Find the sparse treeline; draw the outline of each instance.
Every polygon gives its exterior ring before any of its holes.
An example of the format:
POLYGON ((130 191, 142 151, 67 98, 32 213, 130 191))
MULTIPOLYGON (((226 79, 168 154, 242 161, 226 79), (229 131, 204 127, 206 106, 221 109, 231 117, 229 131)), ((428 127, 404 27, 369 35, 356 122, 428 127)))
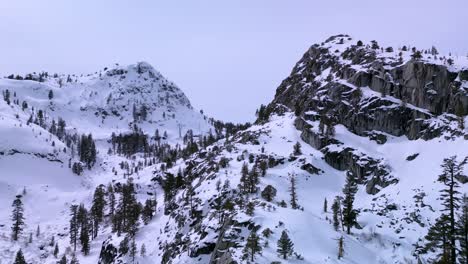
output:
MULTIPOLYGON (((29 108, 28 102, 23 101, 21 107, 23 111, 29 109, 30 115, 26 124, 29 125, 32 123, 37 125, 49 131, 53 135, 57 136, 58 140, 62 141, 69 149, 72 158, 69 163, 69 167, 72 168, 72 171, 77 174, 81 174, 83 170, 83 166, 86 166, 89 170, 95 164, 97 153, 95 143, 91 134, 78 136, 78 134, 67 132, 65 120, 60 117, 57 120, 48 116, 44 110, 40 109, 34 109, 34 107, 29 108), (76 153, 80 161, 73 162, 72 166, 72 160, 76 153)), ((11 103, 11 94, 8 89, 2 92, 5 101, 9 104, 11 103)), ((19 99, 15 99, 17 94, 13 92, 13 104, 20 105, 19 99)), ((53 99, 53 93, 49 90, 49 99, 53 99)), ((56 143, 52 140, 51 145, 55 147, 56 143)), ((62 152, 68 152, 65 147, 62 152)))

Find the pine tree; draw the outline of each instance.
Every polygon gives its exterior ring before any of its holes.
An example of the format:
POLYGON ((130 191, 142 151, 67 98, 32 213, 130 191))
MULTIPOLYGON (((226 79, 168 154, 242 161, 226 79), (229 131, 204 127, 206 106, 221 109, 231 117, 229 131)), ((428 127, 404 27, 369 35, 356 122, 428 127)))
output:
POLYGON ((298 156, 302 154, 301 145, 299 142, 296 142, 296 144, 294 144, 293 149, 293 154, 294 156, 298 156))
POLYGON ((70 264, 79 264, 79 263, 78 259, 77 259, 75 254, 72 254, 72 258, 70 262, 70 264))
POLYGON ((64 254, 58 263, 59 264, 67 264, 67 259, 65 254, 64 254))
POLYGON ((358 213, 353 207, 355 195, 357 191, 357 185, 355 177, 352 173, 348 172, 345 185, 343 189, 344 198, 342 202, 343 210, 343 224, 346 228, 347 234, 351 234, 351 228, 356 224, 356 220, 358 213))
POLYGON ((332 209, 333 217, 333 224, 335 231, 337 231, 339 230, 341 214, 341 197, 337 196, 335 198, 331 208, 332 209))
POLYGON ((325 197, 323 207, 323 212, 326 213, 327 213, 328 208, 326 207, 328 207, 327 203, 327 199, 325 197))
POLYGON ((58 257, 59 249, 58 244, 59 243, 55 244, 55 247, 53 253, 54 257, 57 258, 58 257))
POLYGON ((255 208, 255 206, 254 202, 250 201, 246 204, 246 214, 250 216, 253 216, 255 208))
POLYGON ((129 249, 129 237, 127 236, 125 236, 123 240, 120 242, 119 247, 119 251, 122 255, 126 255, 128 253, 129 249))
POLYGON ((286 231, 284 230, 283 230, 280 238, 277 243, 277 253, 285 259, 293 254, 294 249, 293 245, 294 246, 293 242, 291 241, 286 231))
POLYGON ((143 257, 147 256, 146 255, 146 247, 144 243, 141 245, 140 254, 140 256, 143 257))
POLYGON ((25 259, 21 249, 17 252, 14 263, 12 264, 27 264, 26 260, 25 259))
POLYGON ((275 198, 277 191, 273 186, 269 185, 267 185, 261 193, 262 199, 263 197, 266 201, 270 202, 275 198))
POLYGON ((467 161, 468 161, 468 157, 463 160, 462 162, 458 162, 456 156, 452 156, 452 157, 444 159, 443 163, 441 166, 443 170, 442 174, 439 176, 438 181, 444 184, 445 188, 441 191, 441 195, 442 203, 444 207, 443 211, 447 213, 449 224, 449 233, 448 233, 450 252, 450 263, 455 264, 457 257, 457 251, 456 238, 457 234, 456 229, 456 221, 455 214, 456 210, 460 207, 460 199, 458 190, 459 186, 458 179, 464 177, 463 172, 463 168, 467 161))
POLYGON ((73 245, 74 249, 75 252, 76 250, 76 248, 79 230, 78 215, 78 205, 71 205, 70 210, 71 212, 70 217, 71 215, 69 232, 70 236, 70 244, 73 245))
POLYGON ((36 237, 39 237, 40 235, 40 227, 38 224, 36 231, 36 237))
POLYGON ((289 189, 291 198, 290 203, 291 201, 291 207, 294 209, 298 209, 299 206, 298 205, 297 191, 295 174, 293 173, 289 175, 290 185, 289 189))
POLYGON ((17 241, 19 237, 19 236, 22 232, 25 224, 23 204, 21 200, 22 195, 17 195, 15 200, 13 201, 12 206, 13 207, 11 219, 13 223, 11 228, 12 230, 12 236, 13 240, 17 241))
POLYGON ((85 256, 89 254, 90 250, 90 242, 88 226, 89 225, 85 224, 81 227, 80 240, 82 248, 82 252, 85 256))
POLYGON ((52 90, 49 90, 48 96, 49 100, 52 100, 54 96, 54 95, 52 90))
POLYGON ((147 199, 145 202, 145 204, 142 213, 142 219, 144 223, 144 224, 148 224, 150 220, 152 220, 154 212, 154 208, 153 201, 152 199, 147 199))
POLYGON ((247 242, 243 250, 244 254, 243 258, 246 259, 250 259, 250 261, 254 262, 256 253, 257 254, 261 254, 262 248, 260 244, 260 239, 258 235, 254 232, 252 231, 247 239, 247 242))
POLYGON ((4 99, 7 104, 10 105, 11 101, 10 103, 10 92, 7 88, 3 93, 4 99))
POLYGON ((338 259, 342 259, 340 258, 344 257, 344 239, 342 235, 338 240, 338 259))
POLYGON ((257 185, 259 180, 258 178, 258 174, 256 165, 255 165, 253 166, 252 166, 251 170, 248 175, 248 186, 249 190, 247 191, 250 193, 256 193, 257 191, 257 185))
POLYGON ((451 263, 451 258, 450 231, 450 221, 447 215, 443 214, 429 230, 427 235, 425 237, 426 243, 422 249, 421 248, 421 253, 424 254, 430 251, 433 252, 439 251, 436 256, 438 258, 436 263, 451 263))
POLYGON ((458 228, 457 236, 459 243, 460 247, 459 252, 459 257, 458 259, 460 263, 468 264, 468 198, 465 194, 462 199, 461 212, 459 216, 459 219, 457 223, 457 230, 458 228))
POLYGON ((109 213, 112 217, 114 215, 116 202, 115 195, 113 188, 111 184, 109 184, 107 188, 107 192, 109 203, 109 213))
POLYGON ((137 256, 138 252, 136 243, 134 237, 132 240, 131 246, 130 244, 129 254, 132 259, 132 263, 136 262, 135 261, 135 257, 137 256))
POLYGON ((55 244, 55 238, 56 237, 52 236, 50 241, 49 242, 49 246, 53 247, 55 244))
POLYGON ((93 220, 93 238, 96 238, 98 233, 99 225, 103 220, 104 214, 104 209, 106 204, 104 187, 103 185, 99 185, 96 189, 94 193, 93 202, 91 209, 91 216, 93 220))
POLYGON ((244 162, 241 169, 241 176, 240 181, 239 188, 243 194, 245 194, 249 193, 250 188, 248 177, 249 170, 248 172, 248 167, 247 163, 244 162))

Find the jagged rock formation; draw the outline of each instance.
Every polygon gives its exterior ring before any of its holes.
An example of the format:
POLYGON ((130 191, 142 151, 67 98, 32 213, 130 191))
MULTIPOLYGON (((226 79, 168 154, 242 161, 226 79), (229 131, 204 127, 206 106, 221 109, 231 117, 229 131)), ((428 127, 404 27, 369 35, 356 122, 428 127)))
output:
POLYGON ((461 131, 453 131, 449 124, 456 119, 446 113, 462 116, 468 114, 468 86, 465 69, 459 69, 426 55, 419 59, 409 59, 409 51, 391 52, 381 52, 379 48, 374 49, 369 46, 359 45, 347 35, 338 35, 328 39, 321 45, 315 44, 308 50, 294 68, 290 76, 284 80, 278 88, 275 97, 269 108, 273 109, 276 104, 284 105, 295 111, 303 113, 314 110, 317 114, 333 116, 335 122, 344 125, 354 133, 361 135, 375 131, 380 131, 396 136, 406 135, 411 139, 423 138, 428 139, 440 136, 446 130, 459 135, 461 131), (443 120, 442 124, 434 125, 432 120, 437 117, 443 120))

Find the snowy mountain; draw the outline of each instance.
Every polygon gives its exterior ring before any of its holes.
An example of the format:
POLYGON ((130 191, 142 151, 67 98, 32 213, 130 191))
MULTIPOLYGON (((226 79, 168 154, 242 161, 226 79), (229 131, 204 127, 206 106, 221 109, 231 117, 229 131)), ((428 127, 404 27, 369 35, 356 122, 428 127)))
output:
MULTIPOLYGON (((21 248, 28 263, 56 263, 65 255, 69 260, 73 254, 73 219, 81 223, 76 255, 80 263, 430 263, 442 249, 425 252, 420 248, 427 242, 425 237, 438 220, 445 208, 439 192, 447 183, 439 180, 444 159, 457 155, 455 161, 461 164, 468 155, 468 131, 464 124, 468 121, 468 59, 441 55, 435 49, 423 50, 407 47, 380 47, 377 42, 363 43, 346 35, 338 35, 310 47, 277 89, 273 102, 259 109, 256 124, 249 126, 237 126, 214 121, 193 110, 183 92, 146 63, 109 69, 86 76, 57 75, 53 77, 42 74, 30 75, 26 81, 14 76, 0 80, 0 91, 9 90, 9 98, 0 102, 0 189, 0 261, 10 263, 21 248), (16 194, 24 204, 25 226, 17 241, 11 239, 10 205, 16 194), (96 155, 93 163, 93 149, 81 135, 92 132, 96 155), (82 212, 80 221, 72 216, 71 205, 81 205, 82 212), (51 129, 60 117, 66 122, 65 130, 51 129), (83 172, 76 174, 75 163, 83 167, 83 172), (353 193, 350 212, 347 193, 353 193), (353 223, 352 214, 358 215, 353 223)), ((468 166, 456 176, 459 196, 467 192, 468 166)))
MULTIPOLYGON (((55 263, 55 260, 43 258, 47 251, 37 249, 53 236, 62 238, 57 241, 64 250, 68 242, 67 235, 69 210, 70 204, 86 202, 92 197, 92 192, 95 186, 118 180, 134 172, 138 173, 134 168, 139 166, 137 157, 115 157, 108 154, 112 134, 116 135, 134 133, 135 128, 148 136, 148 145, 155 141, 159 146, 183 144, 183 138, 189 131, 191 135, 202 137, 214 132, 213 121, 194 109, 185 95, 176 85, 166 79, 150 65, 144 62, 124 67, 118 66, 84 76, 50 74, 44 73, 16 76, 0 79, 0 89, 3 94, 0 104, 0 167, 1 209, 0 220, 2 241, 0 245, 0 261, 9 263, 19 247, 23 247, 24 243, 10 244, 10 207, 15 195, 22 194, 23 190, 27 193, 23 198, 26 221, 24 236, 28 240, 31 233, 40 225, 41 235, 34 238, 28 249, 23 248, 27 260, 33 263, 55 263), (80 135, 92 133, 97 151, 96 163, 92 169, 86 170, 78 176, 72 172, 71 164, 80 163, 80 135), (64 121, 61 131, 59 119, 64 121), (122 168, 120 162, 129 162, 122 168)), ((146 163, 139 167, 147 166, 146 159, 141 159, 146 163)))

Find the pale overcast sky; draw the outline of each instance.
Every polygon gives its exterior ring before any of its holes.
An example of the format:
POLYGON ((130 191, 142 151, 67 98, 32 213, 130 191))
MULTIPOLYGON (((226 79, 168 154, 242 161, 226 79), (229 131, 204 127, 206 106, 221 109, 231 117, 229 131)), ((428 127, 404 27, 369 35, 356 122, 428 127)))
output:
POLYGON ((361 40, 378 40, 380 44, 397 46, 408 43, 424 49, 434 45, 441 51, 464 55, 468 54, 468 2, 464 0, 404 0, 388 1, 366 0, 286 1, 282 0, 190 1, 180 1, 60 0, 53 1, 45 0, 0 0, 0 75, 46 70, 50 72, 73 73, 86 73, 96 71, 114 63, 129 64, 146 60, 183 90, 196 108, 205 110, 207 114, 223 120, 241 122, 252 120, 256 108, 262 103, 267 103, 273 98, 276 87, 287 76, 294 65, 310 45, 322 41, 332 34, 347 33, 361 40))

